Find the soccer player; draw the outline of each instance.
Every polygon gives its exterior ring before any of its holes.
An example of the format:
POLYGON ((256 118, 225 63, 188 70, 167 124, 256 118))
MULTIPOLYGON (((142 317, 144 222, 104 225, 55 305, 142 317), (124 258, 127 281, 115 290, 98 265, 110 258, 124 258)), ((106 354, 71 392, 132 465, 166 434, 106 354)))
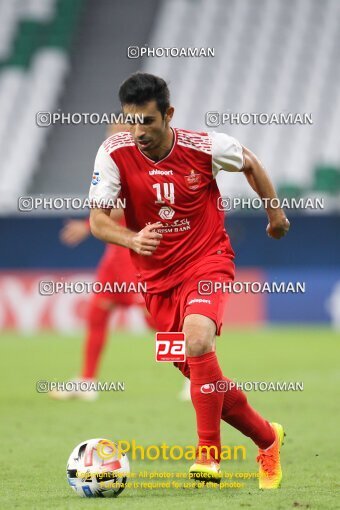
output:
MULTIPOLYGON (((100 361, 107 339, 109 319, 116 306, 127 307, 134 305, 144 306, 144 301, 140 293, 122 293, 106 290, 99 293, 93 293, 90 298, 86 314, 86 336, 82 361, 81 373, 78 381, 95 381, 98 374, 100 361)), ((137 285, 134 266, 132 264, 129 250, 113 244, 107 245, 96 271, 94 281, 100 282, 103 288, 116 282, 120 285, 126 282, 127 287, 132 283, 137 285)), ((61 241, 68 246, 75 246, 87 239, 90 234, 89 221, 85 219, 81 220, 69 220, 61 231, 61 241)), ((97 398, 97 392, 92 389, 87 390, 75 389, 71 391, 60 389, 55 389, 48 393, 53 399, 64 400, 75 398, 86 400, 93 400, 97 398)), ((114 208, 110 214, 113 219, 123 225, 123 210, 114 208)), ((153 325, 148 313, 145 317, 150 327, 153 325)))
MULTIPOLYGON (((98 375, 100 359, 106 343, 109 320, 112 312, 116 306, 128 307, 133 305, 144 306, 144 301, 140 293, 121 293, 104 291, 91 295, 86 315, 86 338, 83 352, 81 373, 78 381, 94 381, 98 375)), ((94 281, 100 282, 102 286, 116 282, 120 284, 126 282, 127 288, 131 282, 137 286, 134 266, 131 261, 129 250, 118 245, 108 244, 96 270, 94 281)), ((72 247, 76 246, 88 238, 91 233, 88 219, 74 219, 67 222, 60 234, 60 238, 63 243, 72 247)), ((64 400, 75 398, 86 400, 93 400, 97 398, 97 393, 94 389, 84 390, 76 389, 70 391, 55 389, 50 391, 49 396, 58 400, 64 400)), ((125 225, 124 215, 122 209, 111 209, 111 218, 120 224, 125 225)), ((129 126, 117 123, 110 126, 108 136, 126 130, 129 126)), ((145 318, 150 328, 154 327, 153 321, 145 309, 145 318)))
MULTIPOLYGON (((244 393, 235 387, 225 392, 217 391, 217 381, 230 381, 223 374, 215 349, 215 337, 220 335, 226 295, 221 291, 213 292, 203 300, 199 288, 199 280, 209 280, 214 284, 234 281, 234 253, 224 226, 224 214, 218 210, 217 201, 220 196, 215 178, 219 171, 238 172, 246 177, 250 185, 261 198, 273 199, 277 196, 273 186, 261 163, 254 154, 235 139, 223 133, 194 132, 170 127, 174 109, 170 104, 169 91, 164 79, 145 73, 135 73, 120 86, 119 95, 124 114, 143 116, 143 122, 136 121, 128 132, 118 133, 108 138, 100 147, 95 162, 98 182, 89 189, 92 203, 90 222, 92 234, 105 242, 124 246, 130 249, 139 280, 146 283, 145 303, 159 331, 184 331, 186 340, 186 362, 174 364, 191 381, 191 398, 196 414, 198 441, 198 455, 190 471, 194 478, 206 480, 206 476, 218 483, 220 479, 220 423, 221 419, 251 438, 259 448, 259 486, 264 489, 278 488, 281 482, 280 448, 283 440, 283 428, 280 424, 268 422, 251 407, 244 393), (110 203, 119 196, 126 198, 126 227, 121 226, 110 217, 110 203)), ((268 218, 267 235, 276 239, 283 237, 289 229, 289 223, 282 209, 271 208, 268 200, 265 201, 268 218)))

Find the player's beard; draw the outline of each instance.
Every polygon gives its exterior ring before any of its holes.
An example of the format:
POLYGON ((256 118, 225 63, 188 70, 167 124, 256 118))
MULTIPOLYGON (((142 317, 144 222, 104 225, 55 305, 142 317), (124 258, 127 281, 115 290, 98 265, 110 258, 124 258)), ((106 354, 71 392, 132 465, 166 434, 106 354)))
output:
POLYGON ((169 144, 168 133, 169 126, 165 124, 166 122, 164 118, 164 129, 163 133, 159 137, 150 139, 150 144, 143 150, 141 149, 146 155, 152 159, 157 160, 162 159, 168 155, 171 150, 173 145, 174 135, 172 135, 171 140, 171 144, 169 144))

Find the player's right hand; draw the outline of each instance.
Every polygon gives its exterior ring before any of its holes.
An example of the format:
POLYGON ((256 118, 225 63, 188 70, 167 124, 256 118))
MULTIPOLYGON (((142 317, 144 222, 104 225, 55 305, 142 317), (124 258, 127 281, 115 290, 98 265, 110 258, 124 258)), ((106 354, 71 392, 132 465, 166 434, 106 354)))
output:
POLYGON ((131 244, 131 249, 140 255, 149 256, 153 254, 159 245, 163 235, 153 230, 162 226, 162 222, 156 222, 155 224, 148 225, 139 232, 132 237, 131 244))
POLYGON ((86 239, 90 234, 90 230, 88 222, 85 220, 68 220, 60 233, 60 238, 61 242, 69 246, 76 246, 86 239))
POLYGON ((266 229, 267 233, 268 236, 275 239, 279 239, 286 235, 288 232, 290 227, 290 223, 288 219, 284 216, 280 218, 275 220, 271 220, 266 229))

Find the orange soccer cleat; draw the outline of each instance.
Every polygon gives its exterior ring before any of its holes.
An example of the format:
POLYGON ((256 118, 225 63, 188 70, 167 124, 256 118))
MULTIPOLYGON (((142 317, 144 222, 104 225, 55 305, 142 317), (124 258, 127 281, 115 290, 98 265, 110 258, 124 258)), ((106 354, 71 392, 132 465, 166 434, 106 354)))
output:
POLYGON ((275 433, 275 441, 270 447, 265 450, 259 449, 259 454, 256 459, 259 464, 259 489, 275 489, 280 487, 282 476, 282 471, 280 461, 280 448, 283 443, 284 433, 283 427, 277 423, 270 423, 275 433))
POLYGON ((189 477, 194 479, 198 481, 210 482, 219 484, 221 479, 220 465, 215 459, 210 456, 208 456, 206 452, 201 452, 197 456, 194 464, 190 468, 189 473, 189 477))

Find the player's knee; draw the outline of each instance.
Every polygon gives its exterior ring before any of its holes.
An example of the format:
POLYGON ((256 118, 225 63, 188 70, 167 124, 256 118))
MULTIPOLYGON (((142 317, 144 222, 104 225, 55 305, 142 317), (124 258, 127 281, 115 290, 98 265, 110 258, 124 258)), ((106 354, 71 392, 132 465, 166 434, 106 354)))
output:
POLYGON ((208 329, 200 328, 192 327, 194 328, 188 328, 186 334, 186 344, 187 354, 190 356, 200 356, 209 352, 213 351, 213 342, 214 338, 208 329))
POLYGON ((207 353, 212 351, 212 347, 213 345, 209 338, 207 338, 203 336, 197 336, 193 337, 186 338, 186 342, 187 352, 189 356, 200 356, 207 353))
POLYGON ((198 315, 190 315, 185 318, 183 330, 185 332, 187 353, 190 356, 199 356, 207 353, 213 351, 214 340, 216 328, 214 323, 209 318, 198 315))

